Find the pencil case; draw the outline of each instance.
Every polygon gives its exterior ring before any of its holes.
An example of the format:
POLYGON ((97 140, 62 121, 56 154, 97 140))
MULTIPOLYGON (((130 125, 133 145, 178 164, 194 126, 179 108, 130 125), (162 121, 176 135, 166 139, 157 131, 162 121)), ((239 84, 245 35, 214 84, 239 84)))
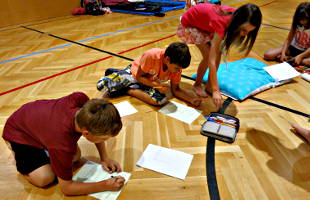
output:
POLYGON ((215 139, 223 141, 223 142, 232 143, 235 141, 236 136, 239 129, 239 119, 235 117, 226 114, 222 114, 214 112, 211 112, 207 119, 202 125, 201 130, 201 134, 205 136, 211 137, 215 139))

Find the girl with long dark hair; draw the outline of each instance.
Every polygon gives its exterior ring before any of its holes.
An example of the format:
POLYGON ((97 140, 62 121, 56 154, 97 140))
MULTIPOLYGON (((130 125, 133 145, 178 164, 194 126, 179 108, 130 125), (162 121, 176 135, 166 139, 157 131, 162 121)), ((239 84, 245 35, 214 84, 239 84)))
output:
POLYGON ((216 106, 221 107, 222 99, 219 88, 216 74, 221 58, 222 54, 227 55, 232 45, 239 46, 241 51, 245 50, 246 57, 252 48, 262 21, 262 15, 259 7, 253 4, 245 4, 237 9, 230 7, 207 3, 203 3, 192 7, 184 13, 177 31, 177 35, 181 38, 182 41, 188 44, 195 44, 201 52, 202 59, 198 67, 196 81, 193 87, 194 92, 199 96, 203 97, 207 97, 207 92, 212 94, 213 101, 216 106), (209 77, 205 89, 202 83, 202 79, 208 67, 209 69, 209 77))

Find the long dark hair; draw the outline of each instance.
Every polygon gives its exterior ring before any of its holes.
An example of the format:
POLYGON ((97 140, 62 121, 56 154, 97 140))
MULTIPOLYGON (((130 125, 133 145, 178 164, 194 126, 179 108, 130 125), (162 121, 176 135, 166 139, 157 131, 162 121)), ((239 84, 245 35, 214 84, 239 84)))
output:
POLYGON ((308 21, 307 28, 309 28, 310 24, 310 3, 308 2, 302 2, 304 3, 300 3, 296 9, 293 19, 292 28, 294 30, 296 30, 297 26, 300 25, 300 20, 305 19, 309 20, 308 21))
POLYGON ((262 15, 260 10, 259 7, 253 4, 245 4, 237 9, 233 14, 232 18, 226 29, 226 31, 224 39, 222 45, 222 51, 224 51, 228 53, 231 46, 238 39, 240 44, 242 44, 241 48, 239 49, 242 51, 246 49, 246 54, 247 56, 253 46, 259 29, 261 24, 262 19, 262 15), (249 34, 245 37, 240 37, 240 30, 241 26, 246 23, 248 23, 256 27, 255 28, 254 30, 248 33, 249 34))

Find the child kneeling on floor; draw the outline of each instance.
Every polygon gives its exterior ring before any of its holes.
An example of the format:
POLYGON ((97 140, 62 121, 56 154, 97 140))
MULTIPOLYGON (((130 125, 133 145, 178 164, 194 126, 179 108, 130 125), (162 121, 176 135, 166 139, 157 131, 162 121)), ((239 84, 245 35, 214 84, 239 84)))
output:
POLYGON ((17 170, 31 183, 36 186, 43 187, 47 186, 54 182, 56 176, 62 192, 66 195, 79 195, 92 193, 109 190, 119 190, 124 184, 125 179, 120 176, 98 182, 88 183, 77 182, 72 180, 74 162, 79 160, 81 153, 77 143, 80 137, 83 136, 89 141, 95 144, 98 150, 103 168, 110 173, 115 172, 120 172, 121 168, 118 163, 108 158, 105 146, 105 140, 117 135, 122 127, 121 119, 118 111, 113 104, 101 99, 89 99, 84 93, 76 92, 58 99, 46 100, 40 100, 28 103, 24 105, 11 115, 6 122, 3 132, 3 137, 8 143, 14 153, 15 157, 17 170))
POLYGON ((179 85, 181 78, 181 74, 182 70, 188 67, 190 63, 191 57, 188 46, 184 43, 176 42, 171 44, 165 49, 154 48, 147 51, 141 56, 137 58, 124 70, 107 70, 105 76, 98 81, 97 85, 97 89, 103 92, 103 98, 108 96, 113 97, 119 96, 126 93, 147 103, 156 106, 165 104, 168 100, 166 95, 169 91, 171 89, 172 94, 176 97, 189 103, 195 106, 199 106, 201 102, 200 98, 181 89, 179 85), (166 82, 170 80, 170 85, 166 82))

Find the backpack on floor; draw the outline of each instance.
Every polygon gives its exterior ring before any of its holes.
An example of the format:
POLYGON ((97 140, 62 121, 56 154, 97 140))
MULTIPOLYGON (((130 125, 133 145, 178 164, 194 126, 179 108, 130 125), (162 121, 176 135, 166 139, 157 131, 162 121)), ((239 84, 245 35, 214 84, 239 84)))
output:
POLYGON ((100 15, 104 14, 103 7, 101 1, 102 0, 81 0, 81 7, 85 9, 86 10, 86 14, 95 15, 100 15))

